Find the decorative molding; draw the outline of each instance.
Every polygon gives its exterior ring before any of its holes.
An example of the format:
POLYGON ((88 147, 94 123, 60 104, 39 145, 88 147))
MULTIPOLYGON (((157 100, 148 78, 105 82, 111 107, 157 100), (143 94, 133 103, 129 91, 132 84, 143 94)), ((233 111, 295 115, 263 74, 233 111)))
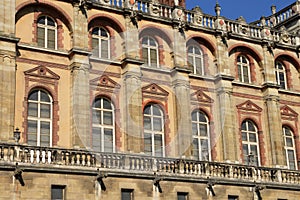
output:
POLYGON ((289 119, 294 119, 298 117, 298 113, 296 112, 288 106, 286 105, 285 105, 281 107, 280 110, 280 111, 282 118, 289 119))
POLYGON ((213 99, 206 94, 201 90, 199 90, 191 94, 191 100, 193 101, 204 102, 209 103, 213 103, 214 101, 213 99))
POLYGON ((26 71, 23 73, 28 76, 33 76, 41 78, 52 79, 59 80, 60 78, 61 77, 46 67, 40 65, 40 66, 34 68, 26 71))
POLYGON ((146 86, 145 85, 142 89, 142 92, 148 94, 163 96, 168 96, 169 93, 165 90, 156 84, 154 83, 151 84, 146 86))
POLYGON ((236 106, 239 110, 249 111, 252 112, 261 112, 262 110, 262 108, 261 108, 255 104, 250 100, 247 100, 247 101, 243 103, 236 106))
POLYGON ((122 86, 110 78, 106 75, 102 75, 99 79, 99 77, 92 80, 90 80, 90 85, 101 87, 116 89, 120 89, 121 87, 122 86))

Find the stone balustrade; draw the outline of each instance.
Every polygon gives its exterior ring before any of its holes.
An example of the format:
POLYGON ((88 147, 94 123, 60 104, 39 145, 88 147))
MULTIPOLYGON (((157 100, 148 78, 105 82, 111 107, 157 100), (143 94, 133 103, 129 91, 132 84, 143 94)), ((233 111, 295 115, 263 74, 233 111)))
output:
POLYGON ((190 160, 184 159, 153 157, 140 154, 108 153, 101 153, 84 150, 29 146, 25 145, 17 145, 4 143, 0 143, 0 167, 9 164, 19 163, 19 166, 24 165, 45 168, 57 168, 61 169, 70 167, 95 168, 113 171, 119 173, 155 173, 168 176, 179 177, 200 178, 204 179, 208 177, 223 180, 254 182, 266 183, 295 184, 300 184, 300 171, 296 171, 285 169, 252 166, 237 164, 190 160))
POLYGON ((287 32, 271 29, 276 25, 286 20, 297 13, 300 13, 300 3, 297 2, 267 18, 248 24, 244 21, 234 20, 229 20, 225 18, 205 14, 197 7, 192 10, 188 10, 178 7, 172 7, 155 3, 153 0, 136 0, 134 4, 130 4, 130 0, 87 0, 101 7, 101 5, 107 8, 111 7, 113 9, 123 9, 125 8, 130 9, 143 15, 147 15, 161 19, 170 20, 180 20, 181 22, 191 26, 214 30, 218 29, 216 22, 222 21, 224 24, 222 30, 225 33, 234 34, 241 37, 246 36, 250 38, 262 40, 263 39, 272 42, 281 43, 287 45, 300 45, 300 40, 299 36, 292 35, 287 32))

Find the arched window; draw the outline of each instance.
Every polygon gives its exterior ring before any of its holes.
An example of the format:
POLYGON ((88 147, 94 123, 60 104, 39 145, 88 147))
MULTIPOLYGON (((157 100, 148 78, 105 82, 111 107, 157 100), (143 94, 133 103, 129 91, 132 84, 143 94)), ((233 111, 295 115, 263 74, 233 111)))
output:
POLYGON ((204 113, 199 110, 192 112, 192 123, 193 143, 193 155, 194 159, 198 160, 207 161, 211 160, 210 145, 210 138, 209 123, 208 118, 204 113))
POLYGON ((27 129, 27 142, 29 145, 46 146, 52 146, 52 110, 53 102, 52 98, 49 93, 45 91, 40 89, 36 89, 31 92, 28 97, 28 106, 27 129))
POLYGON ((295 146, 294 135, 290 128, 286 126, 283 126, 282 130, 283 132, 284 141, 284 145, 286 156, 287 165, 289 169, 295 170, 297 169, 296 154, 295 146))
POLYGON ((144 37, 143 36, 142 43, 142 58, 146 65, 149 66, 154 67, 158 67, 159 65, 158 47, 157 42, 152 38, 148 36, 144 37))
POLYGON ((276 62, 275 67, 275 73, 277 84, 281 87, 279 88, 285 89, 287 88, 286 75, 286 71, 284 65, 280 62, 276 62))
POLYGON ((110 38, 109 34, 104 28, 100 27, 101 28, 97 27, 92 30, 92 46, 93 56, 101 58, 109 59, 110 57, 110 38))
POLYGON ((246 83, 250 83, 251 82, 250 75, 250 66, 249 61, 246 57, 242 55, 237 57, 237 63, 238 73, 239 81, 246 83))
POLYGON ((54 20, 51 18, 47 16, 42 16, 38 18, 37 23, 37 40, 38 46, 46 48, 57 49, 57 26, 54 20))
POLYGON ((249 120, 244 120, 246 121, 242 122, 241 129, 242 140, 243 158, 243 163, 249 165, 254 165, 259 166, 260 164, 259 142, 258 137, 258 133, 257 128, 253 122, 249 120))
POLYGON ((160 157, 165 156, 164 132, 164 117, 162 109, 157 105, 155 104, 150 104, 145 107, 143 112, 144 124, 144 151, 147 155, 156 156, 160 157))
POLYGON ((109 100, 105 98, 101 97, 96 99, 93 103, 92 108, 92 146, 93 150, 100 152, 115 152, 115 129, 114 124, 115 120, 114 111, 114 107, 110 100, 109 100))
POLYGON ((192 45, 188 47, 188 63, 193 69, 193 73, 195 74, 204 75, 204 69, 203 58, 203 54, 202 50, 198 47, 194 45, 192 45))

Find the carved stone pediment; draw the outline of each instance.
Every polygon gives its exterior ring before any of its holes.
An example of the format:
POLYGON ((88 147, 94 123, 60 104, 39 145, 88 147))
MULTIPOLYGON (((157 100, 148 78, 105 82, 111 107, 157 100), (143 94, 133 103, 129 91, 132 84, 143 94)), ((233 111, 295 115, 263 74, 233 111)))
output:
POLYGON ((261 112, 262 110, 262 108, 261 108, 250 100, 247 100, 247 101, 241 104, 237 105, 237 108, 240 110, 255 112, 261 112))
POLYGON ((213 99, 206 94, 201 90, 199 90, 191 94, 191 100, 193 101, 204 102, 209 103, 213 103, 214 101, 213 99))
POLYGON ((112 88, 119 89, 120 87, 120 85, 116 82, 110 78, 106 75, 101 76, 100 78, 96 78, 90 81, 90 85, 98 86, 101 87, 112 88))
POLYGON ((37 66, 39 67, 36 67, 32 69, 26 71, 23 73, 27 76, 31 76, 43 78, 59 80, 60 78, 61 77, 46 67, 42 66, 37 66))
POLYGON ((145 86, 142 88, 142 92, 148 94, 163 96, 168 96, 169 93, 165 90, 156 84, 152 83, 152 84, 145 86))
POLYGON ((298 117, 298 113, 297 113, 292 109, 288 106, 286 105, 284 106, 283 106, 280 108, 281 116, 285 117, 289 117, 296 118, 298 117))

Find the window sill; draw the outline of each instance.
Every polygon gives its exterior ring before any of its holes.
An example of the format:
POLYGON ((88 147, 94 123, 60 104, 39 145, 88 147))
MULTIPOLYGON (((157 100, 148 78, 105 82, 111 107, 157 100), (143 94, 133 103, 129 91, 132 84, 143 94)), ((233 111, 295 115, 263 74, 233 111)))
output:
POLYGON ((232 81, 232 85, 236 85, 245 87, 257 89, 261 89, 263 87, 260 85, 256 85, 249 83, 245 83, 236 81, 232 81))
POLYGON ((60 50, 50 49, 34 46, 26 44, 18 44, 18 47, 24 49, 33 50, 35 51, 48 53, 61 55, 66 56, 67 56, 70 54, 66 51, 60 50))

